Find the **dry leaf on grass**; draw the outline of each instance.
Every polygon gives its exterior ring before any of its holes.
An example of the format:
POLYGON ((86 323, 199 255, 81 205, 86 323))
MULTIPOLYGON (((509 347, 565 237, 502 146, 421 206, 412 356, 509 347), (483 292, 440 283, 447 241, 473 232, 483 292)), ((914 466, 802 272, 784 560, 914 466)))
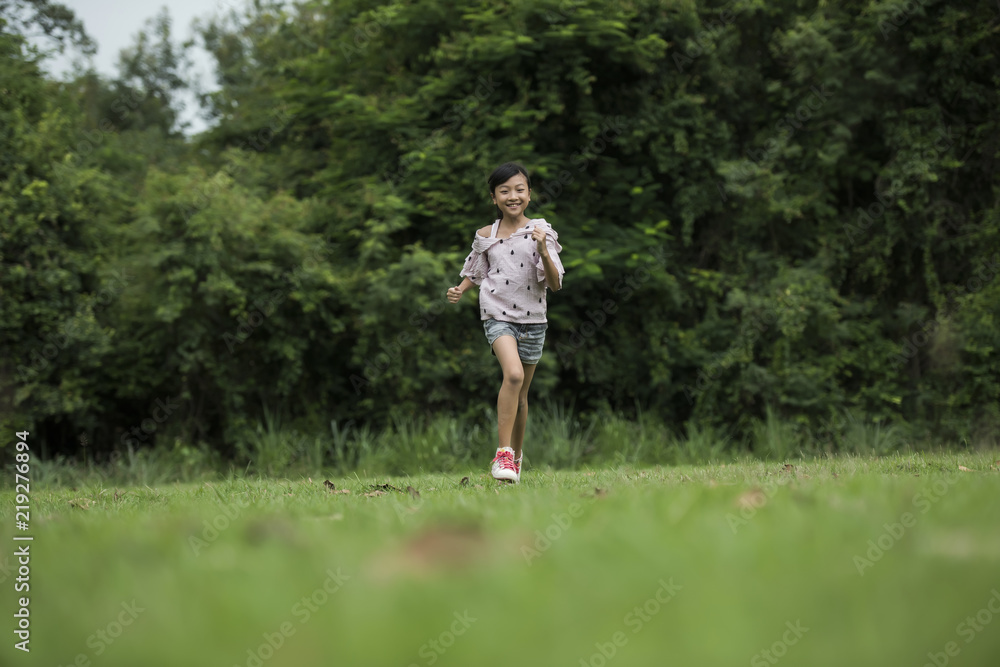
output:
POLYGON ((961 465, 957 467, 960 471, 967 472, 972 472, 972 470, 971 469, 961 465))
POLYGON ((402 490, 387 483, 383 484, 377 485, 371 485, 368 487, 374 491, 378 490, 384 492, 390 491, 394 491, 402 493, 402 490))
POLYGON ((332 494, 349 494, 352 492, 347 489, 337 490, 334 484, 328 480, 324 480, 323 484, 326 489, 332 494))
POLYGON ((420 494, 415 488, 411 486, 407 486, 406 491, 415 499, 420 498, 420 494))
POLYGON ((460 486, 468 486, 470 482, 470 477, 466 476, 462 478, 460 482, 460 486))
POLYGON ((84 498, 79 498, 68 501, 71 506, 86 510, 91 506, 92 502, 90 499, 84 498))
POLYGON ((380 490, 374 490, 374 491, 367 493, 364 494, 365 497, 375 497, 379 496, 386 495, 384 491, 380 490))

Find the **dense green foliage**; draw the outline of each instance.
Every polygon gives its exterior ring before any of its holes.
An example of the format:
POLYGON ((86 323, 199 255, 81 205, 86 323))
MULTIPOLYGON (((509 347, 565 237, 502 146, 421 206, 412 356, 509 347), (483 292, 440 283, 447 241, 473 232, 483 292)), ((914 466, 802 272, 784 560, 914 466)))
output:
POLYGON ((336 2, 254 3, 201 24, 201 39, 216 59, 218 90, 202 96, 212 129, 191 138, 179 132, 176 99, 184 57, 162 15, 123 58, 117 80, 88 75, 68 85, 47 79, 15 22, 0 16, 0 409, 0 426, 32 429, 45 451, 78 456, 81 444, 102 456, 147 445, 198 444, 227 456, 246 452, 272 414, 300 434, 330 433, 330 422, 374 426, 446 414, 479 421, 495 399, 499 370, 489 354, 470 294, 457 308, 444 303, 476 230, 491 219, 485 175, 499 162, 517 158, 533 171, 534 200, 528 214, 551 221, 564 248, 565 289, 550 296, 547 350, 536 375, 532 395, 593 414, 648 415, 680 432, 713 427, 742 443, 770 423, 835 447, 853 423, 896 424, 912 438, 993 442, 1000 422, 1000 178, 1000 16, 993 2, 745 0, 727 2, 540 0, 499 3, 342 0, 336 2))

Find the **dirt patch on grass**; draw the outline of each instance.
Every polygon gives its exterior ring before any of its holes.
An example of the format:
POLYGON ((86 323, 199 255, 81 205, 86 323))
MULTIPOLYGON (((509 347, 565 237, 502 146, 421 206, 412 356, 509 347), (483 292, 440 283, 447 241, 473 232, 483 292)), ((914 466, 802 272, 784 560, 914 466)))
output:
POLYGON ((481 526, 473 524, 440 524, 423 528, 390 550, 381 552, 370 561, 369 572, 375 580, 384 580, 404 576, 431 576, 465 571, 478 568, 484 568, 519 557, 520 546, 527 543, 528 537, 498 536, 488 536, 481 526))

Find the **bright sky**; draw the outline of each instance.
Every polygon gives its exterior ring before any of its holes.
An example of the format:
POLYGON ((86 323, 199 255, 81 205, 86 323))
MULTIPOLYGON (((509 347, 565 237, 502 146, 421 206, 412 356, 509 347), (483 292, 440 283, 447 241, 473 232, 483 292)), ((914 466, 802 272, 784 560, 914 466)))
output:
MULTIPOLYGON (((108 77, 115 75, 119 51, 133 44, 136 36, 146 20, 155 16, 166 5, 173 21, 172 32, 175 43, 181 43, 194 35, 191 25, 192 19, 213 15, 241 5, 241 0, 111 0, 59 0, 63 4, 70 8, 84 24, 85 30, 97 44, 98 50, 91 62, 99 74, 108 77)), ((212 58, 203 50, 197 47, 190 52, 195 66, 195 76, 200 78, 202 87, 214 89, 212 58)), ((54 56, 45 64, 52 75, 61 78, 71 71, 73 58, 80 58, 79 54, 68 51, 64 56, 54 56)), ((196 133, 206 128, 205 124, 196 114, 196 103, 192 97, 183 100, 186 106, 181 118, 192 123, 188 133, 196 133)))

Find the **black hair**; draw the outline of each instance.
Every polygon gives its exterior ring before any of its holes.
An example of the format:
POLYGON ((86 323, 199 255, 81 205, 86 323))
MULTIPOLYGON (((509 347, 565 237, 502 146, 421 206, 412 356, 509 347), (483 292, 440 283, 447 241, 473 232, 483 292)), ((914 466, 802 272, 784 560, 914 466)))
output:
MULTIPOLYGON (((531 188, 531 181, 530 176, 525 168, 520 163, 514 162, 506 162, 495 168, 488 178, 488 184, 491 197, 495 194, 495 189, 514 176, 520 173, 525 177, 529 191, 531 188)), ((503 214, 499 207, 500 206, 496 206, 497 218, 503 219, 503 214)))

